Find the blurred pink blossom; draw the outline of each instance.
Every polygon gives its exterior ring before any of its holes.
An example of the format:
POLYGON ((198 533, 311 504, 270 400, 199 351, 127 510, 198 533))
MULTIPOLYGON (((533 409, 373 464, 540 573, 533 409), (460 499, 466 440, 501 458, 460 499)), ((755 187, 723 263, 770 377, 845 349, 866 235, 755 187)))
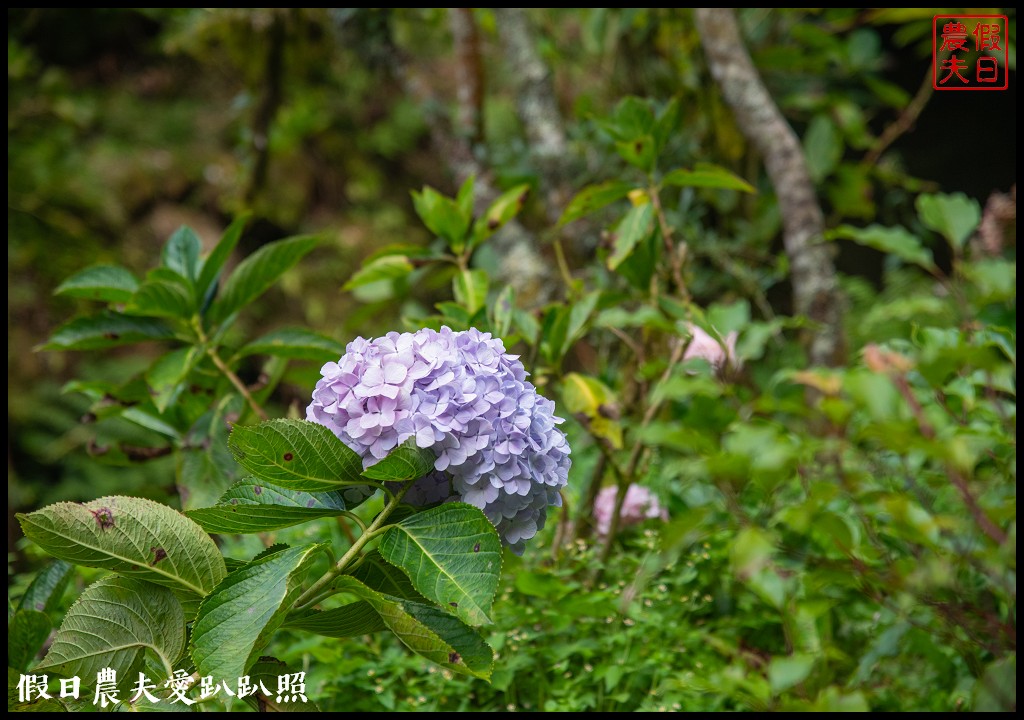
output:
POLYGON ((736 345, 738 334, 735 330, 724 337, 724 346, 714 337, 695 324, 689 323, 687 327, 692 336, 683 357, 684 361, 697 358, 707 361, 715 371, 721 371, 727 365, 737 366, 736 345))
MULTIPOLYGON (((657 498, 647 487, 631 483, 627 491, 620 517, 620 529, 628 526, 637 524, 647 519, 660 518, 664 521, 668 520, 667 510, 661 507, 657 498)), ((602 489, 595 500, 594 513, 597 525, 597 531, 599 535, 606 536, 609 531, 616 501, 618 488, 614 486, 609 486, 602 489)))

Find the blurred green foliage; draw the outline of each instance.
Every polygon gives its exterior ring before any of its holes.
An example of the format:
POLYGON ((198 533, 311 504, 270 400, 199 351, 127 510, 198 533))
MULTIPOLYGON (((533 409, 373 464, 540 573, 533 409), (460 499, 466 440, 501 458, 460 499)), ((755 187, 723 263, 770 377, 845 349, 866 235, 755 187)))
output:
MULTIPOLYGON (((62 281, 88 265, 117 264, 142 277, 175 227, 189 223, 206 251, 243 209, 256 215, 239 241, 240 258, 286 235, 316 231, 325 238, 315 258, 293 269, 222 338, 228 350, 285 326, 304 326, 336 341, 431 324, 492 330, 521 352, 534 380, 566 413, 575 457, 565 513, 520 560, 507 557, 491 642, 499 654, 492 683, 456 677, 408 653, 390 635, 349 642, 282 633, 270 650, 309 675, 308 694, 325 710, 938 710, 1015 708, 1016 310, 1015 223, 986 236, 979 227, 987 195, 1016 181, 1011 152, 993 153, 1012 139, 995 110, 985 117, 946 92, 929 99, 916 131, 883 148, 884 131, 905 110, 929 69, 931 9, 750 9, 739 16, 755 63, 802 142, 837 252, 846 306, 847 363, 834 369, 807 368, 800 338, 816 329, 789 313, 788 262, 781 250, 779 214, 767 178, 708 75, 689 13, 682 9, 589 9, 535 13, 539 54, 552 68, 571 153, 563 160, 573 195, 557 227, 547 221, 545 179, 531 161, 493 13, 477 10, 487 73, 483 155, 503 196, 482 214, 472 210, 473 184, 459 192, 430 133, 449 126, 456 95, 446 17, 442 9, 86 9, 11 9, 9 13, 9 505, 20 510, 116 492, 187 505, 213 499, 179 494, 183 454, 110 467, 96 462, 86 449, 148 446, 160 439, 108 399, 152 378, 158 351, 90 353, 29 352, 90 302, 72 291, 50 296, 62 281), (545 302, 493 281, 499 262, 488 236, 521 209, 520 221, 541 238, 560 283, 545 302), (635 482, 651 487, 671 518, 599 538, 589 526, 597 488, 635 482), (682 357, 697 327, 722 344, 737 332, 735 356, 723 364, 682 357), (940 151, 932 126, 946 127, 957 117, 956 151, 940 151), (434 84, 427 100, 407 92, 410 67, 434 84)), ((279 415, 301 413, 318 373, 308 354, 275 369, 267 400, 279 415)), ((43 560, 9 522, 9 596, 17 607, 43 560)), ((271 542, 347 541, 336 523, 321 520, 271 534, 271 542)), ((98 571, 75 568, 69 590, 43 605, 53 624, 98 571)), ((232 366, 248 384, 267 371, 261 353, 232 353, 232 366)), ((208 367, 198 367, 200 385, 242 413, 242 403, 208 367)), ((186 407, 168 398, 155 414, 178 413, 183 433, 210 407, 186 407)), ((255 537, 227 537, 225 553, 247 558, 263 548, 255 537)))

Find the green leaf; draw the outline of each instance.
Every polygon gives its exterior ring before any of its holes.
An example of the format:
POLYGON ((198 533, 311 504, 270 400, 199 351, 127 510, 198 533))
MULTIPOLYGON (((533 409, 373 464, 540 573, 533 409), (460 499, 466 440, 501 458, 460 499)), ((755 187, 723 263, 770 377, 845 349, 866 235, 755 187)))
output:
POLYGON ((476 246, 491 236, 516 216, 522 210, 529 192, 529 185, 521 184, 507 191, 497 198, 488 208, 482 217, 477 219, 473 229, 472 246, 476 246))
POLYGON ((501 544, 493 525, 479 509, 465 503, 451 503, 412 515, 385 532, 378 548, 383 559, 407 573, 413 584, 422 595, 472 626, 490 623, 489 614, 500 576, 501 562, 501 544))
POLYGON ((355 637, 374 633, 388 628, 380 616, 367 601, 358 601, 339 608, 323 611, 312 611, 287 620, 284 627, 291 629, 307 631, 322 636, 336 638, 355 637))
POLYGON ((40 349, 45 350, 93 350, 149 340, 159 340, 173 337, 173 331, 162 321, 125 315, 110 311, 105 311, 98 314, 73 319, 59 327, 40 349))
POLYGON ((124 267, 112 265, 97 265, 83 270, 70 277, 60 284, 54 292, 54 295, 82 298, 107 302, 123 303, 129 300, 138 287, 138 281, 132 273, 124 267))
POLYGON ((405 572, 385 561, 378 550, 373 550, 366 554, 364 561, 352 572, 351 576, 362 582, 371 589, 396 598, 411 600, 422 603, 428 603, 427 599, 417 591, 409 577, 405 572))
POLYGON ((461 214, 465 217, 471 217, 473 212, 473 208, 475 184, 475 177, 471 175, 463 182, 458 191, 455 200, 457 206, 461 214))
POLYGON ((623 441, 621 424, 616 420, 619 410, 618 401, 614 391, 597 379, 577 373, 569 373, 564 378, 562 384, 562 399, 567 410, 574 415, 583 415, 589 423, 591 431, 599 437, 608 440, 614 449, 621 449, 623 441))
POLYGON ((981 211, 978 202, 962 193, 952 194, 926 194, 918 196, 915 203, 919 217, 924 225, 942 235, 954 250, 962 249, 967 240, 979 225, 981 218, 981 211))
POLYGON ((172 351, 160 357, 146 372, 146 381, 152 393, 152 400, 158 411, 163 414, 170 405, 176 401, 193 366, 198 358, 199 348, 192 346, 172 351))
POLYGON ((244 700, 248 705, 258 712, 320 712, 319 708, 309 697, 307 692, 305 701, 298 697, 293 700, 292 695, 288 695, 288 701, 284 701, 283 696, 279 702, 278 689, 278 678, 283 675, 295 675, 295 670, 276 658, 263 656, 259 658, 249 671, 251 683, 259 689, 262 684, 271 694, 264 694, 261 688, 253 695, 247 696, 244 700))
POLYGON ((813 656, 807 655, 794 655, 785 657, 774 657, 771 661, 768 668, 768 678, 772 693, 777 695, 804 681, 809 675, 814 665, 815 660, 813 656))
POLYGON ((1016 712, 1016 658, 1014 654, 994 661, 986 667, 981 677, 976 681, 974 689, 973 710, 977 712, 1016 712))
POLYGON ((98 670, 107 667, 114 668, 120 678, 130 677, 140 670, 148 652, 168 678, 173 671, 176 661, 182 656, 185 640, 185 618, 180 604, 170 590, 144 581, 123 577, 111 576, 93 583, 69 609, 44 660, 35 670, 44 670, 68 677, 79 676, 85 686, 94 685, 98 670))
POLYGON ((921 240, 902 227, 887 227, 873 224, 862 229, 848 225, 842 225, 827 233, 827 239, 846 238, 865 246, 891 254, 909 263, 916 264, 928 270, 935 268, 931 251, 921 245, 921 240))
POLYGON ((31 702, 20 702, 18 686, 22 674, 8 664, 8 698, 7 707, 8 713, 15 712, 69 712, 63 702, 52 697, 46 698, 35 696, 31 702))
POLYGON ((196 310, 195 301, 190 291, 177 282, 172 282, 160 279, 154 279, 151 274, 139 288, 133 296, 126 307, 126 311, 135 314, 151 317, 181 318, 187 320, 196 310))
POLYGON ((230 257, 241 237, 243 231, 251 216, 249 211, 238 216, 225 231, 218 243, 202 264, 196 284, 196 293, 198 298, 205 299, 217 281, 225 264, 230 257))
POLYGON ((492 308, 492 326, 495 336, 500 338, 506 336, 510 332, 512 325, 513 315, 515 308, 515 290, 511 285, 507 285, 499 294, 492 308))
POLYGON ((363 477, 374 480, 400 482, 421 478, 434 470, 436 457, 432 450, 418 447, 413 439, 409 439, 401 445, 392 450, 387 456, 363 471, 363 477))
POLYGON ((842 157, 843 151, 843 144, 839 131, 831 119, 827 115, 819 114, 812 119, 803 140, 804 153, 809 173, 813 182, 820 183, 835 169, 842 157))
POLYGON ((10 621, 8 627, 8 666, 13 667, 21 671, 25 670, 42 647, 49 636, 52 625, 47 615, 41 611, 33 610, 19 610, 10 621))
POLYGON ((629 163, 647 172, 653 170, 656 158, 656 143, 652 134, 647 134, 627 140, 616 142, 616 148, 620 156, 629 163))
POLYGON ((652 229, 654 214, 652 204, 648 202, 632 207, 616 227, 613 233, 613 250, 607 259, 608 269, 615 270, 633 251, 639 242, 649 235, 652 229))
POLYGON ((255 533, 279 529, 315 519, 338 515, 346 509, 344 501, 340 494, 333 492, 314 494, 274 486, 252 478, 248 478, 235 484, 225 492, 214 507, 193 509, 184 513, 210 533, 237 534, 255 533))
POLYGON ((431 661, 457 672, 483 678, 490 676, 493 659, 493 652, 476 631, 456 618, 435 607, 388 596, 373 590, 352 577, 342 577, 336 582, 337 589, 351 594, 369 603, 385 623, 407 647, 431 661))
POLYGON ((596 290, 587 294, 572 304, 568 317, 565 344, 562 351, 563 355, 579 339, 584 335, 587 323, 595 308, 601 296, 601 291, 596 290))
POLYGON ((127 576, 142 578, 163 585, 185 588, 201 596, 206 595, 226 575, 224 560, 211 538, 196 524, 174 509, 147 499, 119 496, 110 496, 84 503, 60 502, 28 514, 17 514, 24 534, 50 554, 74 564, 109 569, 127 576))
POLYGON ((282 240, 266 245, 240 263, 224 284, 220 295, 210 308, 211 321, 219 323, 237 312, 261 295, 274 284, 277 280, 317 246, 320 239, 316 236, 300 236, 282 240))
POLYGON ((285 488, 314 492, 337 489, 344 485, 367 485, 362 475, 362 459, 324 426, 310 421, 278 419, 252 426, 236 426, 230 435, 229 446, 239 464, 257 478, 285 488))
POLYGON ((489 285, 487 273, 483 270, 478 269, 474 270, 461 270, 453 279, 453 293, 456 301, 465 306, 471 315, 472 315, 485 306, 489 285))
POLYGON ((306 360, 324 361, 338 358, 345 352, 343 344, 327 336, 300 328, 284 328, 266 334, 242 347, 238 352, 239 358, 255 354, 306 360))
POLYGON ((618 181, 610 181, 600 184, 587 186, 573 197, 559 220, 559 225, 564 225, 597 211, 616 201, 625 197, 634 189, 633 185, 618 181))
POLYGON ((18 606, 18 610, 29 609, 44 612, 54 612, 58 606, 65 589, 73 573, 73 566, 61 560, 55 560, 39 571, 20 600, 18 606))
POLYGON ((287 610, 301 592, 301 581, 310 560, 320 548, 317 544, 285 549, 254 561, 228 575, 202 602, 192 630, 191 655, 201 676, 212 676, 217 680, 234 680, 245 674, 269 642, 273 634, 284 621, 287 610))
POLYGON ((174 271, 194 285, 200 271, 201 241, 193 230, 187 226, 182 226, 171 237, 165 245, 162 252, 162 262, 164 266, 174 271))
POLYGON ((376 282, 388 280, 395 280, 409 275, 414 269, 408 258, 404 255, 387 255, 375 259, 363 265, 344 285, 342 289, 347 291, 376 282))
POLYGON ((414 208, 426 226, 436 235, 446 240, 454 252, 461 253, 465 246, 465 237, 470 225, 471 214, 467 214, 459 204, 428 186, 424 186, 422 192, 412 192, 414 208))
POLYGON ((693 170, 677 169, 666 174, 662 180, 662 184, 683 187, 699 187, 735 190, 751 193, 757 192, 752 186, 741 178, 722 167, 711 164, 699 163, 693 170))

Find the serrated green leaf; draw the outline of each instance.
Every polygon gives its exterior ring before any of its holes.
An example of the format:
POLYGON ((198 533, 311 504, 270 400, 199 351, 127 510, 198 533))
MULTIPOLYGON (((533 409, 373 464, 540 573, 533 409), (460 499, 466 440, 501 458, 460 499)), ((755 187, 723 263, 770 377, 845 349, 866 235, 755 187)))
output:
POLYGON ((565 225, 587 215, 591 214, 612 203, 625 197, 634 189, 633 185, 618 181, 610 181, 599 184, 587 186, 574 196, 564 211, 559 221, 559 225, 565 225))
POLYGON ((301 630, 328 637, 337 638, 355 637, 374 633, 387 628, 380 616, 367 601, 358 601, 339 608, 323 611, 312 611, 287 620, 284 627, 297 630, 301 630))
POLYGON ((99 349, 149 340, 159 340, 173 337, 173 331, 161 321, 152 319, 130 316, 111 311, 105 311, 95 315, 76 318, 59 327, 40 349, 47 350, 90 350, 99 349))
POLYGON ((377 549, 366 554, 364 561, 350 575, 363 583, 371 589, 393 597, 423 603, 430 602, 418 592, 405 572, 385 561, 377 549))
POLYGON ((489 614, 500 576, 501 560, 501 544, 493 525, 479 509, 464 503, 451 503, 413 515, 394 526, 383 535, 378 548, 381 555, 386 561, 407 573, 416 589, 425 597, 471 625, 490 624, 489 614))
POLYGON ((217 680, 234 680, 245 674, 269 642, 273 634, 284 621, 287 610, 301 592, 301 580, 309 562, 318 550, 318 544, 285 549, 254 561, 228 575, 203 601, 193 626, 190 650, 198 671, 204 676, 212 676, 217 680))
POLYGON ((485 306, 489 283, 487 273, 483 270, 460 270, 453 279, 453 293, 456 301, 465 306, 471 316, 485 306))
POLYGON ((210 533, 237 534, 255 533, 279 529, 319 518, 338 515, 346 509, 342 496, 336 492, 314 494, 274 486, 263 481, 247 478, 230 487, 219 500, 216 506, 189 510, 184 513, 210 533))
POLYGON ((230 435, 229 446, 239 464, 257 478, 285 488, 315 492, 338 489, 341 485, 367 485, 362 475, 362 462, 359 456, 342 442, 331 430, 320 424, 307 421, 279 419, 252 426, 236 426, 230 435))
POLYGON ((383 481, 402 482, 420 478, 432 472, 435 468, 436 455, 429 449, 419 448, 412 438, 390 452, 387 456, 363 471, 363 477, 373 480, 383 481))
POLYGON ((97 265, 83 270, 70 277, 60 284, 54 292, 55 295, 90 299, 99 301, 123 303, 129 300, 138 287, 138 281, 132 273, 124 267, 112 265, 97 265))
POLYGON ((196 284, 196 294, 198 298, 205 299, 208 295, 217 281, 224 266, 234 250, 252 213, 247 212, 238 216, 225 231, 218 243, 202 264, 196 284))
POLYGON ((149 317, 176 318, 187 319, 196 311, 195 301, 190 291, 178 283, 154 278, 152 272, 131 298, 126 307, 126 311, 131 313, 149 317))
POLYGON ((902 227, 889 227, 873 224, 863 228, 846 225, 842 225, 827 233, 827 239, 844 238, 898 257, 906 262, 915 264, 929 270, 935 267, 931 251, 921 245, 921 240, 902 227))
POLYGON ((29 609, 44 612, 52 612, 57 608, 66 587, 71 578, 73 571, 72 565, 62 560, 55 560, 39 571, 18 603, 18 610, 29 609))
POLYGON ((465 246, 465 237, 470 225, 471 218, 458 203, 426 185, 421 192, 412 192, 414 208, 426 226, 436 235, 446 240, 454 252, 461 253, 465 246))
POLYGON ((18 611, 8 623, 8 665, 21 671, 25 670, 44 644, 50 633, 52 625, 47 615, 40 611, 27 609, 18 611))
POLYGON ((169 352, 160 357, 146 372, 146 381, 152 393, 152 400, 158 411, 162 414, 178 397, 185 381, 198 358, 199 354, 197 347, 186 347, 169 352))
POLYGON ((247 696, 244 700, 248 705, 258 712, 320 712, 319 708, 307 695, 305 700, 288 694, 286 702, 283 697, 278 695, 279 688, 278 684, 280 676, 287 675, 296 675, 295 670, 276 658, 263 656, 259 658, 249 671, 250 680, 258 689, 255 695, 247 696), (263 687, 270 691, 270 695, 263 693, 263 687))
POLYGON ((31 513, 17 516, 25 535, 54 557, 79 565, 109 569, 127 576, 142 578, 161 585, 184 588, 204 597, 226 575, 224 560, 211 538, 196 524, 174 509, 147 499, 119 496, 110 496, 84 503, 60 502, 31 513))
POLYGON ((639 242, 645 238, 652 231, 654 215, 652 204, 648 202, 631 208, 616 227, 613 233, 613 249, 607 260, 608 269, 615 270, 633 251, 639 242))
POLYGON ((623 441, 621 424, 615 419, 618 413, 618 401, 614 392, 602 382, 594 378, 577 373, 569 373, 564 377, 562 385, 562 399, 567 410, 574 415, 582 415, 587 419, 594 434, 609 441, 613 448, 621 449, 623 441))
POLYGON ((407 647, 429 660, 457 672, 483 678, 490 676, 493 659, 493 652, 476 631, 456 618, 435 607, 388 596, 373 590, 352 577, 341 577, 337 582, 338 589, 351 594, 369 603, 385 623, 407 647))
POLYGON ((680 187, 700 187, 736 190, 754 194, 755 190, 750 184, 726 169, 712 164, 698 164, 693 170, 677 169, 666 174, 662 180, 662 184, 680 187))
POLYGON ((949 243, 954 250, 962 249, 967 240, 977 227, 981 219, 981 211, 978 202, 961 193, 951 194, 927 194, 918 196, 915 204, 921 222, 930 229, 940 233, 949 243))
POLYGON ((495 336, 500 338, 506 336, 510 332, 512 325, 513 313, 515 309, 515 290, 511 285, 507 285, 498 295, 492 309, 492 326, 495 336))
POLYGON ((219 323, 240 310, 268 290, 277 280, 317 246, 320 239, 316 236, 300 236, 274 242, 261 248, 241 262, 223 285, 221 293, 211 306, 209 312, 212 322, 219 323))
POLYGON ((497 198, 474 224, 472 239, 472 246, 477 246, 491 236, 516 216, 522 209, 529 192, 529 185, 521 184, 507 191, 497 198))
POLYGON ((187 226, 182 226, 169 238, 162 251, 162 262, 164 266, 172 270, 194 284, 199 275, 200 265, 201 241, 193 230, 187 226))
POLYGON ((413 266, 405 255, 387 255, 367 262, 345 283, 342 289, 347 291, 373 283, 385 280, 394 280, 405 277, 413 271, 413 266))
POLYGON ((345 352, 343 344, 327 336, 300 328, 284 328, 266 334, 242 347, 238 352, 239 358, 256 354, 307 360, 325 361, 338 358, 345 352))
POLYGON ((111 576, 93 583, 69 609, 44 660, 35 670, 44 670, 68 677, 79 676, 85 686, 94 685, 98 670, 107 667, 114 668, 120 678, 130 677, 140 669, 148 650, 168 677, 173 671, 175 662, 183 655, 185 636, 185 619, 180 603, 169 589, 143 581, 124 577, 111 576))
POLYGON ((616 148, 620 156, 629 163, 645 171, 649 172, 653 169, 656 158, 656 143, 652 134, 645 134, 626 140, 616 142, 616 148))

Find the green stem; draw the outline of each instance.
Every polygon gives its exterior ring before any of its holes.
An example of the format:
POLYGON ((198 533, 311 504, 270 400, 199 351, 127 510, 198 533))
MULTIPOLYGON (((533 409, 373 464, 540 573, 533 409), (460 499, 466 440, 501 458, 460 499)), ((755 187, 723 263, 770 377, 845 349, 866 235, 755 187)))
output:
POLYGON ((342 574, 359 555, 364 546, 377 535, 383 532, 386 521, 397 507, 405 493, 414 481, 407 482, 401 492, 394 494, 390 500, 368 528, 350 547, 334 566, 330 569, 301 595, 295 602, 292 609, 297 610, 310 606, 320 599, 321 594, 335 578, 342 574))
POLYGON ((220 372, 224 375, 239 392, 259 418, 263 421, 269 420, 267 413, 254 399, 245 385, 241 380, 220 357, 202 328, 202 322, 197 318, 193 318, 193 325, 200 342, 205 348, 206 352, 220 372))

